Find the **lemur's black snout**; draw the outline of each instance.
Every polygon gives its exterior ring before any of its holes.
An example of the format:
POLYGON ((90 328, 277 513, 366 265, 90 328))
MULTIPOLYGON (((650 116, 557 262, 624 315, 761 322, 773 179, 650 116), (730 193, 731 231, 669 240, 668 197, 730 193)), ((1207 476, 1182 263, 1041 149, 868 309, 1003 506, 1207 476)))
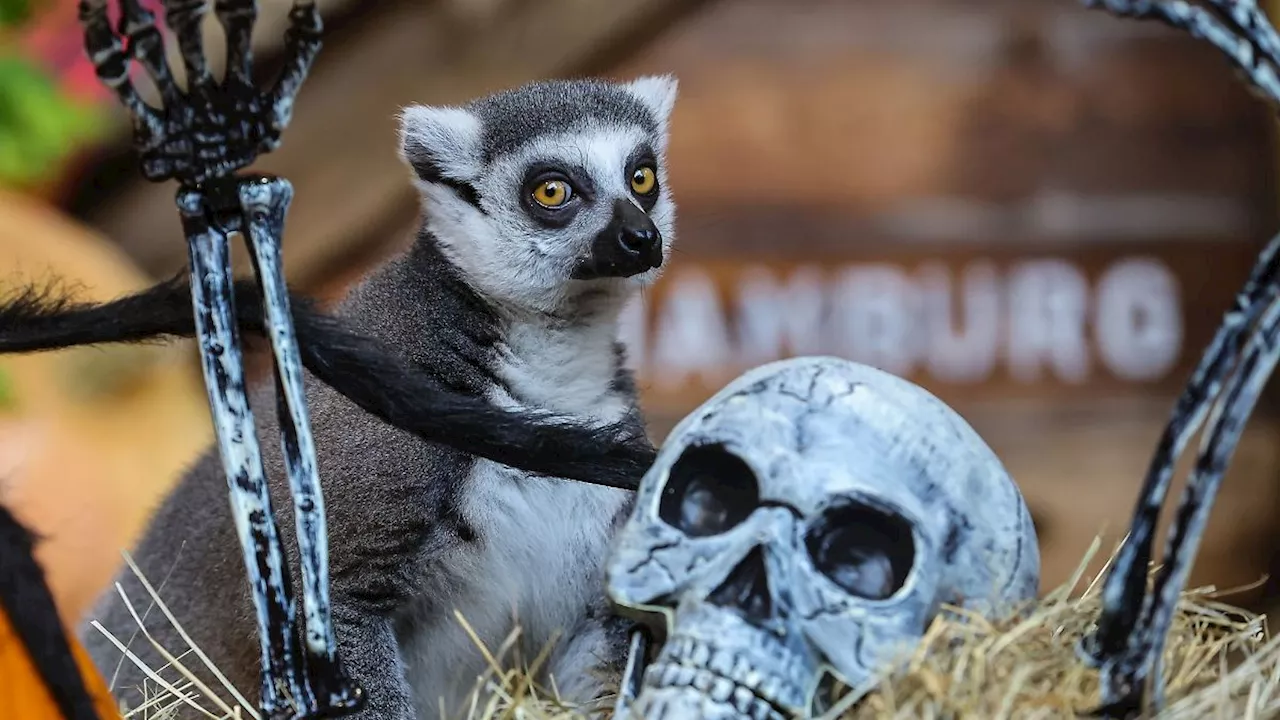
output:
POLYGON ((574 277, 578 279, 592 279, 610 277, 630 277, 661 266, 663 258, 661 233, 647 214, 632 202, 625 199, 620 199, 615 202, 612 220, 596 237, 592 244, 590 256, 582 261, 576 269, 574 277))
POLYGON ((662 239, 656 228, 650 223, 648 228, 623 226, 618 234, 623 251, 643 256, 649 256, 662 239))

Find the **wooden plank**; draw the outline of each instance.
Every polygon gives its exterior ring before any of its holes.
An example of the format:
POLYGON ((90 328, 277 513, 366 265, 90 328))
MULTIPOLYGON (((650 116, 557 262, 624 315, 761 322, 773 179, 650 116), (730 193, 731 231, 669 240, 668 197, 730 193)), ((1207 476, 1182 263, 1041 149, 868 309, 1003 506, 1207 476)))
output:
POLYGON ((893 255, 906 245, 918 253, 930 249, 948 253, 953 246, 987 246, 1030 251, 1070 244, 1105 246, 1116 244, 1158 244, 1172 241, 1197 243, 1209 254, 1218 245, 1259 242, 1271 232, 1245 232, 1255 224, 1262 224, 1267 204, 1255 205, 1233 196, 1142 194, 1088 195, 1040 190, 1017 202, 989 203, 958 197, 902 197, 893 205, 875 213, 850 205, 828 206, 697 204, 679 202, 677 237, 681 258, 752 257, 763 261, 829 257, 893 255))
MULTIPOLYGON (((366 18, 361 32, 342 47, 336 44, 323 51, 298 101, 294 121, 281 148, 261 162, 257 169, 287 177, 295 187, 295 200, 287 219, 284 262, 293 283, 304 287, 320 279, 320 273, 350 252, 350 241, 387 214, 401 212, 415 203, 407 172, 396 155, 396 113, 408 103, 458 103, 482 93, 544 77, 572 73, 581 61, 607 48, 638 23, 670 15, 679 7, 692 7, 695 2, 675 0, 568 0, 548 5, 515 4, 482 27, 459 15, 452 5, 406 1, 377 3, 375 17, 366 18)), ((90 220, 120 242, 148 271, 160 275, 172 273, 186 261, 177 215, 172 208, 172 187, 137 182, 119 200, 90 213, 90 220)), ((238 269, 248 268, 244 253, 237 254, 238 269)))
POLYGON ((672 33, 616 72, 623 74, 675 68, 683 83, 671 148, 672 182, 684 204, 844 205, 869 212, 890 209, 907 198, 959 198, 990 203, 1021 202, 1040 190, 1097 196, 1141 193, 1178 202, 1183 198, 1230 199, 1250 205, 1251 213, 1225 233, 1254 231, 1260 211, 1272 201, 1270 168, 1256 154, 1269 129, 1268 113, 1233 76, 1229 65, 1205 44, 1148 23, 1124 22, 1070 2, 1037 4, 1024 10, 1008 3, 838 3, 827 0, 799 0, 786 8, 763 0, 742 0, 717 6, 715 14, 672 33))
MULTIPOLYGON (((820 58, 821 68, 803 73, 766 56, 755 60, 709 60, 703 72, 681 73, 685 94, 677 105, 671 150, 673 179, 684 202, 851 203, 875 208, 905 195, 956 195, 991 201, 1018 199, 1034 186, 1098 194, 1142 189, 1148 193, 1217 194, 1257 199, 1269 190, 1267 169, 1256 161, 1257 140, 1265 136, 1267 117, 1256 104, 1222 103, 1210 92, 1201 101, 1240 111, 1215 117, 1184 118, 1157 93, 1136 93, 1163 111, 1142 124, 1107 119, 1106 98, 1091 97, 1087 87, 1075 92, 1066 79, 1042 78, 1026 69, 1008 71, 1012 78, 962 87, 913 61, 852 54, 820 58), (1026 86, 1046 88, 1024 98, 1026 86), (1061 105, 1063 117, 1036 117, 1054 112, 1061 105)), ((1187 82, 1186 78, 1171 74, 1141 88, 1187 82)), ((1144 65, 1160 58, 1155 54, 1136 60, 1144 65)))

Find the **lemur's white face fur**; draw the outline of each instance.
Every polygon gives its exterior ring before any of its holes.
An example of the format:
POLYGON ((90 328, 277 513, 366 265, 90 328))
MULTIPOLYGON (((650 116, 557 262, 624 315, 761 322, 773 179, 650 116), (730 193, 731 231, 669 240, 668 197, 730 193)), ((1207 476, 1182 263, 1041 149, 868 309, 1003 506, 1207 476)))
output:
POLYGON ((647 76, 625 84, 588 79, 539 82, 491 95, 458 107, 409 106, 401 115, 401 155, 414 171, 414 181, 423 198, 427 226, 449 258, 481 293, 521 308, 556 313, 581 297, 626 296, 628 291, 654 281, 671 250, 675 209, 667 184, 665 161, 669 119, 676 95, 677 81, 669 76, 647 76))

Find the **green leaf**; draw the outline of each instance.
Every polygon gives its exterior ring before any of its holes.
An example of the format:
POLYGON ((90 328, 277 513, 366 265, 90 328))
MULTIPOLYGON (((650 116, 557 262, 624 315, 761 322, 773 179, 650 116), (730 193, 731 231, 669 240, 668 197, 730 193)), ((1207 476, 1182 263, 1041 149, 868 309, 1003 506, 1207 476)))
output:
POLYGON ((91 139, 103 130, 98 109, 79 105, 63 94, 55 79, 40 67, 21 57, 0 55, 0 144, 6 151, 0 153, 0 184, 25 184, 39 181, 47 175, 57 171, 63 158, 80 143, 91 139))
POLYGON ((29 19, 32 10, 30 0, 0 0, 0 27, 17 25, 29 19))

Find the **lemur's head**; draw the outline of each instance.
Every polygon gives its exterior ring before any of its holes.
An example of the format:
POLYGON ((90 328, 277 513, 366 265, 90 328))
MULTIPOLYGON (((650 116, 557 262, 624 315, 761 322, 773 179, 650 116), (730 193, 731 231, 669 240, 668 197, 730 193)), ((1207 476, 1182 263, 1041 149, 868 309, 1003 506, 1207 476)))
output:
POLYGON ((585 293, 625 296, 629 290, 654 281, 673 241, 674 205, 667 187, 664 155, 677 84, 671 76, 651 76, 622 84, 589 79, 539 82, 491 95, 458 107, 409 106, 401 115, 401 155, 412 169, 423 200, 427 226, 450 259, 482 293, 519 306, 551 312, 585 293))

